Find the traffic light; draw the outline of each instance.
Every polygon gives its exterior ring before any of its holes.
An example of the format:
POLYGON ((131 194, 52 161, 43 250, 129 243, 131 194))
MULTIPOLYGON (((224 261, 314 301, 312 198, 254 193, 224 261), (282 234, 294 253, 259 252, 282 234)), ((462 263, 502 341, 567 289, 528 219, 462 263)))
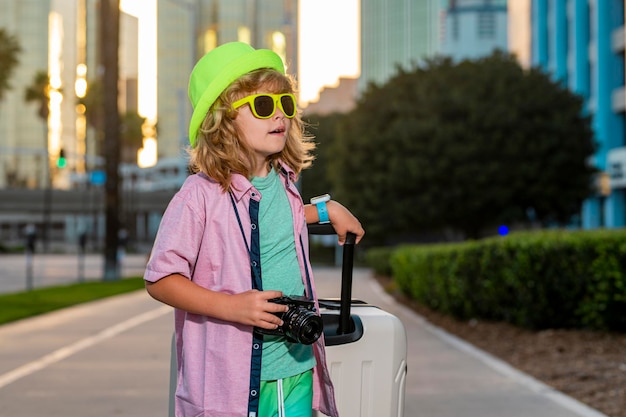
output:
POLYGON ((67 161, 65 156, 64 149, 60 149, 59 154, 56 165, 57 165, 58 168, 65 168, 67 164, 67 161))

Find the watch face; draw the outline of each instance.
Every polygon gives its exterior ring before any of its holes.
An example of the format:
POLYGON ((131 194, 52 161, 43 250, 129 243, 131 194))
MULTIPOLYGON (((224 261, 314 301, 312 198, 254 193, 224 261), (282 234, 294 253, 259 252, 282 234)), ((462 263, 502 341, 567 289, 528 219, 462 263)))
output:
POLYGON ((324 202, 326 202, 330 200, 330 195, 328 194, 323 194, 325 195, 318 196, 311 198, 311 204, 318 204, 324 202))

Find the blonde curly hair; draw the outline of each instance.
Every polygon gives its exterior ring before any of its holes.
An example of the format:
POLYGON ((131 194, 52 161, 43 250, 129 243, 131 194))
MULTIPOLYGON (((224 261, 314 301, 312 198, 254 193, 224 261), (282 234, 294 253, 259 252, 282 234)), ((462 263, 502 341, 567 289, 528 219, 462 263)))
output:
MULTIPOLYGON (((219 183, 225 192, 231 188, 231 177, 234 172, 250 178, 257 168, 254 151, 246 143, 235 122, 237 111, 232 109, 232 104, 239 99, 256 92, 265 92, 274 94, 295 93, 295 83, 291 77, 271 69, 259 69, 246 74, 235 81, 221 94, 212 106, 202 123, 196 146, 187 150, 190 156, 190 168, 192 172, 202 172, 219 183)), ((292 118, 285 145, 282 151, 268 157, 267 162, 276 169, 280 161, 289 166, 297 175, 310 166, 314 158, 312 153, 316 146, 312 137, 307 133, 299 112, 296 112, 296 116, 292 118)))

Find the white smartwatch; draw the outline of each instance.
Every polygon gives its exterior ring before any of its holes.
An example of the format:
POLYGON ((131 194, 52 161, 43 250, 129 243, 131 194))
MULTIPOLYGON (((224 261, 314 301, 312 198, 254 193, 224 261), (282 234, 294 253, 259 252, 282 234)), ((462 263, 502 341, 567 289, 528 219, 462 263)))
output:
POLYGON ((328 202, 332 197, 328 194, 323 194, 325 195, 318 196, 311 198, 310 203, 316 206, 318 214, 320 224, 325 224, 330 223, 327 208, 326 202, 328 202))

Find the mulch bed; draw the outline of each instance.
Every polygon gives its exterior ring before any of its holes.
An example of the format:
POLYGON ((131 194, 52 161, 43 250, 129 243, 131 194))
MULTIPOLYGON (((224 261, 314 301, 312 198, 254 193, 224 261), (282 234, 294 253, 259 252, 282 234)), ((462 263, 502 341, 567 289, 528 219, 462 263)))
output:
POLYGON ((626 417, 626 334, 612 334, 580 330, 568 330, 554 329, 539 331, 521 329, 505 323, 495 322, 485 322, 476 320, 460 321, 434 311, 411 300, 394 290, 394 285, 388 277, 377 277, 382 286, 400 302, 409 307, 433 324, 493 355, 563 393, 611 417, 626 417))

